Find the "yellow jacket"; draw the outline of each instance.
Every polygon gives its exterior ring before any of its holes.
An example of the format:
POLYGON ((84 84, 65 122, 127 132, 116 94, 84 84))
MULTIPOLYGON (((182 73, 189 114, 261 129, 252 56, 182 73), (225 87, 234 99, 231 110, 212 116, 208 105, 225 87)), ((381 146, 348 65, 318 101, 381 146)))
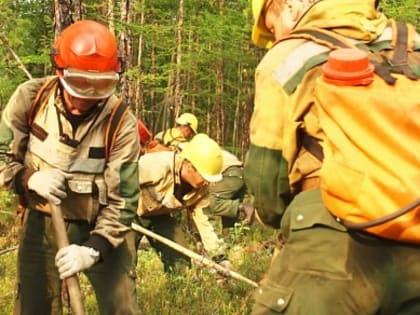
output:
MULTIPOLYGON (((285 208, 291 196, 299 191, 299 183, 304 177, 318 176, 321 164, 315 157, 304 149, 298 147, 298 130, 303 129, 310 135, 322 141, 323 136, 313 104, 313 91, 315 80, 320 74, 319 67, 309 70, 303 77, 300 83, 295 90, 288 94, 284 87, 288 80, 304 65, 304 61, 300 59, 296 60, 289 58, 293 52, 300 49, 306 51, 304 45, 308 41, 301 39, 291 39, 280 42, 272 47, 266 54, 257 67, 255 77, 255 89, 254 110, 250 124, 250 136, 251 144, 245 160, 245 176, 248 189, 255 198, 255 206, 262 221, 273 226, 278 227, 285 208)), ((328 28, 340 34, 357 40, 369 42, 378 38, 385 29, 387 21, 383 15, 374 10, 373 1, 359 0, 342 0, 338 6, 336 0, 323 0, 314 5, 300 20, 295 29, 310 27, 328 28)))

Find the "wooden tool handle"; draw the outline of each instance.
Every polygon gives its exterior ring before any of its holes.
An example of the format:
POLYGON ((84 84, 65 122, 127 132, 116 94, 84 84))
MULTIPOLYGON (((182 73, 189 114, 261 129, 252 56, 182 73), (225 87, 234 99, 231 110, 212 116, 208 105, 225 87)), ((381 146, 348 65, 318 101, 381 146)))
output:
MULTIPOLYGON (((81 293, 79 282, 77 275, 74 275, 65 279, 64 280, 68 290, 70 301, 70 306, 73 314, 78 315, 85 315, 86 313, 84 308, 83 299, 81 293)), ((50 203, 51 207, 51 215, 54 228, 56 234, 57 244, 59 249, 60 249, 69 245, 69 243, 62 213, 61 206, 50 203)))

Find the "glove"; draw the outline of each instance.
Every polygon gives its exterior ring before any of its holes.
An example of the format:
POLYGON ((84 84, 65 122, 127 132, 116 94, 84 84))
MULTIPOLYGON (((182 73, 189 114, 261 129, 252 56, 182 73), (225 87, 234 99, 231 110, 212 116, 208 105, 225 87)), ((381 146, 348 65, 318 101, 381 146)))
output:
POLYGON ((69 277, 79 272, 87 269, 93 266, 100 258, 100 253, 94 249, 90 247, 76 245, 74 244, 61 248, 57 253, 55 257, 55 263, 58 269, 60 275, 60 279, 64 279, 69 277))
POLYGON ((223 271, 218 271, 219 277, 217 280, 217 283, 220 284, 226 283, 230 278, 230 272, 232 269, 232 265, 230 261, 226 259, 219 262, 219 265, 225 268, 225 270, 223 271))
POLYGON ((219 274, 224 277, 229 277, 229 274, 232 269, 232 265, 230 261, 223 256, 225 255, 214 258, 213 257, 213 261, 214 261, 220 266, 226 269, 225 271, 220 271, 216 269, 218 273, 219 274), (222 259, 218 258, 220 257, 224 257, 222 259))
POLYGON ((47 169, 45 170, 37 171, 31 175, 28 181, 28 188, 33 191, 34 191, 40 196, 57 205, 61 203, 61 199, 67 198, 66 189, 66 180, 72 178, 72 175, 64 173, 63 171, 56 169, 47 169))
POLYGON ((218 264, 223 267, 228 271, 230 272, 232 269, 232 265, 230 261, 226 259, 227 260, 225 260, 222 261, 218 264))

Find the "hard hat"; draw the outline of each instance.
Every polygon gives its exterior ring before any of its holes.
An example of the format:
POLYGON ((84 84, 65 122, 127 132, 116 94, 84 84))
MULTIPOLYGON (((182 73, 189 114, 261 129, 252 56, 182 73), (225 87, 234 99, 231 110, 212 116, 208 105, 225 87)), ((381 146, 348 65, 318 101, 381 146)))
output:
POLYGON ((175 122, 180 125, 186 125, 190 127, 194 132, 195 133, 197 133, 198 125, 198 120, 196 116, 194 114, 190 113, 184 113, 178 117, 175 122))
POLYGON ((223 162, 222 151, 219 145, 215 141, 205 134, 201 133, 194 136, 191 141, 185 143, 181 152, 181 156, 191 162, 201 176, 209 182, 216 182, 222 180, 222 174, 221 174, 223 162))
POLYGON ((114 36, 105 25, 91 20, 81 20, 72 24, 62 31, 53 46, 53 58, 56 67, 60 69, 73 68, 86 71, 106 72, 110 71, 121 72, 121 65, 118 56, 117 42, 114 36))
POLYGON ((57 70, 57 73, 65 89, 73 96, 81 98, 94 99, 100 99, 108 97, 113 94, 119 79, 119 74, 121 71, 121 62, 118 54, 117 43, 114 36, 105 25, 91 20, 82 20, 74 23, 67 27, 59 36, 53 45, 52 50, 52 59, 57 70))
POLYGON ((253 13, 254 23, 252 31, 252 42, 259 47, 268 49, 271 48, 274 43, 275 39, 273 34, 269 31, 265 25, 265 22, 261 15, 265 7, 266 7, 274 0, 252 0, 252 9, 253 13))

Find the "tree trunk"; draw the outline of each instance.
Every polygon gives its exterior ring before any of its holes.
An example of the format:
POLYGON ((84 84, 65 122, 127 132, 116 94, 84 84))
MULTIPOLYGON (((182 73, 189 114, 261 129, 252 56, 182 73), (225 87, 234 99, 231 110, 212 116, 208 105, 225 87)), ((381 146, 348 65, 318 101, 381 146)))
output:
MULTIPOLYGON (((237 89, 237 93, 236 100, 233 122, 232 139, 231 138, 232 146, 236 147, 238 143, 238 122, 240 115, 239 116, 241 101, 241 89, 237 89)), ((238 70, 237 72, 240 85, 242 84, 242 65, 240 62, 238 65, 238 70)), ((238 152, 233 152, 236 153, 238 152)))
MULTIPOLYGON (((188 97, 188 103, 191 107, 191 112, 195 113, 196 103, 196 93, 198 89, 197 86, 196 80, 192 79, 196 74, 197 73, 193 72, 189 69, 188 68, 187 74, 188 74, 186 78, 186 91, 191 91, 190 95, 188 97)), ((189 30, 188 41, 188 55, 191 59, 193 53, 194 35, 193 31, 189 30)), ((197 41, 197 46, 198 44, 198 39, 197 41)))
POLYGON ((77 21, 82 19, 82 0, 73 0, 73 13, 74 11, 73 17, 74 21, 77 21))
POLYGON ((107 0, 106 7, 107 8, 104 8, 106 18, 108 25, 109 30, 113 33, 115 34, 114 15, 114 7, 115 3, 114 0, 107 0))
MULTIPOLYGON (((216 140, 219 144, 224 145, 225 122, 224 107, 224 63, 221 57, 216 63, 216 127, 217 125, 216 132, 216 140)), ((219 15, 223 17, 224 11, 224 0, 219 0, 219 15)), ((223 56, 223 49, 224 49, 222 40, 218 43, 219 56, 223 56)))
MULTIPOLYGON (((166 90, 163 101, 162 114, 162 129, 160 130, 166 130, 169 126, 173 124, 173 121, 174 115, 170 115, 175 111, 173 111, 175 102, 174 99, 174 90, 173 92, 174 86, 175 76, 173 71, 169 71, 166 90)), ((171 58, 171 63, 172 65, 175 61, 176 57, 174 52, 171 58)))
POLYGON ((174 117, 177 117, 180 113, 182 104, 181 85, 181 74, 182 52, 182 36, 183 14, 183 0, 179 0, 177 19, 178 19, 177 23, 176 34, 177 41, 176 46, 177 44, 176 55, 176 62, 174 94, 174 117))
MULTIPOLYGON (((130 0, 122 0, 120 4, 121 24, 125 26, 119 35, 120 43, 120 49, 124 58, 124 69, 132 69, 132 60, 133 54, 132 47, 131 32, 128 26, 131 22, 130 4, 130 0)), ((132 104, 133 96, 133 90, 128 76, 124 75, 122 78, 121 89, 121 95, 124 101, 128 103, 128 104, 132 104)))
POLYGON ((72 1, 70 0, 54 0, 54 20, 55 36, 55 40, 61 32, 73 22, 71 14, 71 9, 72 1))
MULTIPOLYGON (((150 88, 149 91, 150 104, 149 108, 151 113, 152 113, 150 121, 150 125, 152 129, 153 134, 156 134, 159 130, 157 129, 161 126, 158 125, 161 109, 157 109, 156 100, 156 92, 154 88, 150 88), (156 113, 159 113, 157 116, 156 113)), ((152 39, 150 44, 151 48, 150 55, 150 74, 153 78, 157 75, 157 71, 156 42, 159 39, 156 37, 156 33, 152 33, 152 39)), ((151 14, 151 23, 154 28, 158 27, 157 26, 156 18, 156 11, 154 7, 152 7, 151 14)))
MULTIPOLYGON (((142 81, 142 67, 143 45, 143 35, 141 32, 138 39, 138 45, 137 68, 137 77, 135 89, 135 111, 136 117, 140 117, 143 121, 145 120, 144 113, 144 87, 142 81)), ((142 0, 141 5, 143 9, 140 15, 140 26, 144 26, 145 22, 145 0, 142 0)))

